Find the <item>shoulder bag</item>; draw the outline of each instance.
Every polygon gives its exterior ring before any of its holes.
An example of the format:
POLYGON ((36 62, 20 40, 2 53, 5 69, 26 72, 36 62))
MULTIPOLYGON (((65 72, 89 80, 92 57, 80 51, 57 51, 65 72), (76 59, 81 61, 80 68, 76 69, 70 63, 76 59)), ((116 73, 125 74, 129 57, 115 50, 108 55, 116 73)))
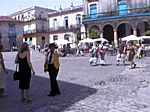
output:
POLYGON ((18 64, 16 64, 16 70, 13 74, 13 79, 14 81, 19 80, 20 80, 20 74, 18 68, 18 64))

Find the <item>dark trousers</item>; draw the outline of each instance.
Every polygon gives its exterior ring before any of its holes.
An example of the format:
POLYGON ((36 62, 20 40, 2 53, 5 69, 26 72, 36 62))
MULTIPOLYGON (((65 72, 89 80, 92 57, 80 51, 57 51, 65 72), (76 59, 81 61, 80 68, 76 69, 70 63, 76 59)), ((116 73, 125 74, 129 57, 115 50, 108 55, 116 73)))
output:
POLYGON ((48 66, 48 70, 50 78, 51 89, 50 94, 53 95, 60 94, 60 92, 58 84, 56 78, 57 80, 57 77, 59 69, 56 69, 54 66, 54 64, 49 64, 48 66))

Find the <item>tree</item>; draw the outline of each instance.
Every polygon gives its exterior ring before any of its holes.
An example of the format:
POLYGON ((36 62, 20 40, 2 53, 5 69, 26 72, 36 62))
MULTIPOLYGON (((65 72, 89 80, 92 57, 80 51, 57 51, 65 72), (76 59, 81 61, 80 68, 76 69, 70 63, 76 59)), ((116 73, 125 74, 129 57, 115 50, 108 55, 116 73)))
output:
POLYGON ((143 35, 148 36, 150 36, 150 30, 147 30, 147 31, 143 33, 143 35))
POLYGON ((99 36, 99 32, 96 30, 92 30, 89 34, 90 38, 94 39, 98 37, 99 36))

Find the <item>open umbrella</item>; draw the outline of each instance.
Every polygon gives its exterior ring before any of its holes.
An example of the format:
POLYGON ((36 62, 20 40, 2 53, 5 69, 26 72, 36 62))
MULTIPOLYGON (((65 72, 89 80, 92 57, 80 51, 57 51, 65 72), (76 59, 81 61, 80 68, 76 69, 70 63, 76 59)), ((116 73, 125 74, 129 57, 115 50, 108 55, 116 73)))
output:
POLYGON ((85 38, 87 39, 84 39, 78 42, 83 43, 93 43, 94 41, 94 40, 90 38, 85 38))
POLYGON ((130 35, 125 37, 124 38, 123 36, 122 41, 133 41, 136 40, 134 41, 138 40, 142 39, 134 35, 130 35))
POLYGON ((150 36, 142 36, 139 38, 144 39, 150 39, 150 36))
POLYGON ((98 38, 93 40, 96 42, 97 41, 105 42, 108 42, 108 40, 104 38, 98 38))

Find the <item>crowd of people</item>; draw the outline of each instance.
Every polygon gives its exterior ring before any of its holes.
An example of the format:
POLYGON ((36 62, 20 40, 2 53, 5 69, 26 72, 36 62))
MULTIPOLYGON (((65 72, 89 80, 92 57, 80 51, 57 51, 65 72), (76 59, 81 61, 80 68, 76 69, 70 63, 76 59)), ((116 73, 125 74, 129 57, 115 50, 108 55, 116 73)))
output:
POLYGON ((95 65, 99 63, 102 65, 105 65, 106 63, 106 54, 108 54, 108 51, 112 54, 113 51, 111 50, 115 50, 116 54, 116 65, 118 66, 122 63, 124 66, 126 63, 126 61, 130 61, 131 62, 130 65, 131 68, 135 68, 136 66, 135 62, 134 61, 135 56, 137 58, 141 58, 145 56, 146 56, 147 52, 149 52, 150 50, 147 46, 142 45, 140 41, 139 42, 133 41, 123 41, 120 39, 117 47, 115 47, 115 49, 111 46, 106 43, 100 43, 94 42, 93 46, 90 50, 91 56, 89 60, 90 64, 91 65, 95 65))
MULTIPOLYGON (((31 102, 32 100, 30 97, 30 83, 32 75, 35 75, 35 72, 30 59, 30 49, 28 43, 24 42, 21 46, 21 47, 16 56, 15 62, 18 66, 19 64, 19 72, 20 76, 19 83, 19 88, 21 91, 21 101, 24 102, 24 101, 31 102)), ((49 96, 53 96, 60 95, 60 91, 59 86, 57 82, 57 78, 59 70, 60 65, 59 60, 59 56, 63 54, 61 53, 60 53, 56 44, 54 43, 50 43, 52 44, 46 44, 45 49, 45 55, 44 72, 48 72, 49 73, 50 81, 50 91, 48 95, 49 96)), ((134 61, 134 57, 141 58, 145 56, 144 49, 145 49, 141 43, 138 43, 138 46, 134 41, 124 42, 120 40, 117 48, 116 63, 117 67, 118 66, 122 63, 124 66, 126 63, 126 61, 130 61, 130 66, 131 68, 135 68, 136 67, 136 63, 134 61)), ((90 65, 95 65, 99 62, 101 65, 105 65, 106 63, 106 55, 109 48, 110 48, 106 42, 102 43, 94 42, 93 46, 92 47, 89 51, 91 54, 91 58, 89 59, 90 65)), ((0 45, 0 97, 5 96, 9 96, 7 95, 9 94, 5 93, 5 89, 6 77, 7 71, 5 67, 3 55, 2 56, 3 47, 4 46, 0 45)), ((83 50, 82 52, 83 47, 82 46, 78 46, 77 50, 76 55, 79 55, 79 52, 82 56, 83 54, 83 50)), ((41 50, 38 51, 41 52, 41 50)))

